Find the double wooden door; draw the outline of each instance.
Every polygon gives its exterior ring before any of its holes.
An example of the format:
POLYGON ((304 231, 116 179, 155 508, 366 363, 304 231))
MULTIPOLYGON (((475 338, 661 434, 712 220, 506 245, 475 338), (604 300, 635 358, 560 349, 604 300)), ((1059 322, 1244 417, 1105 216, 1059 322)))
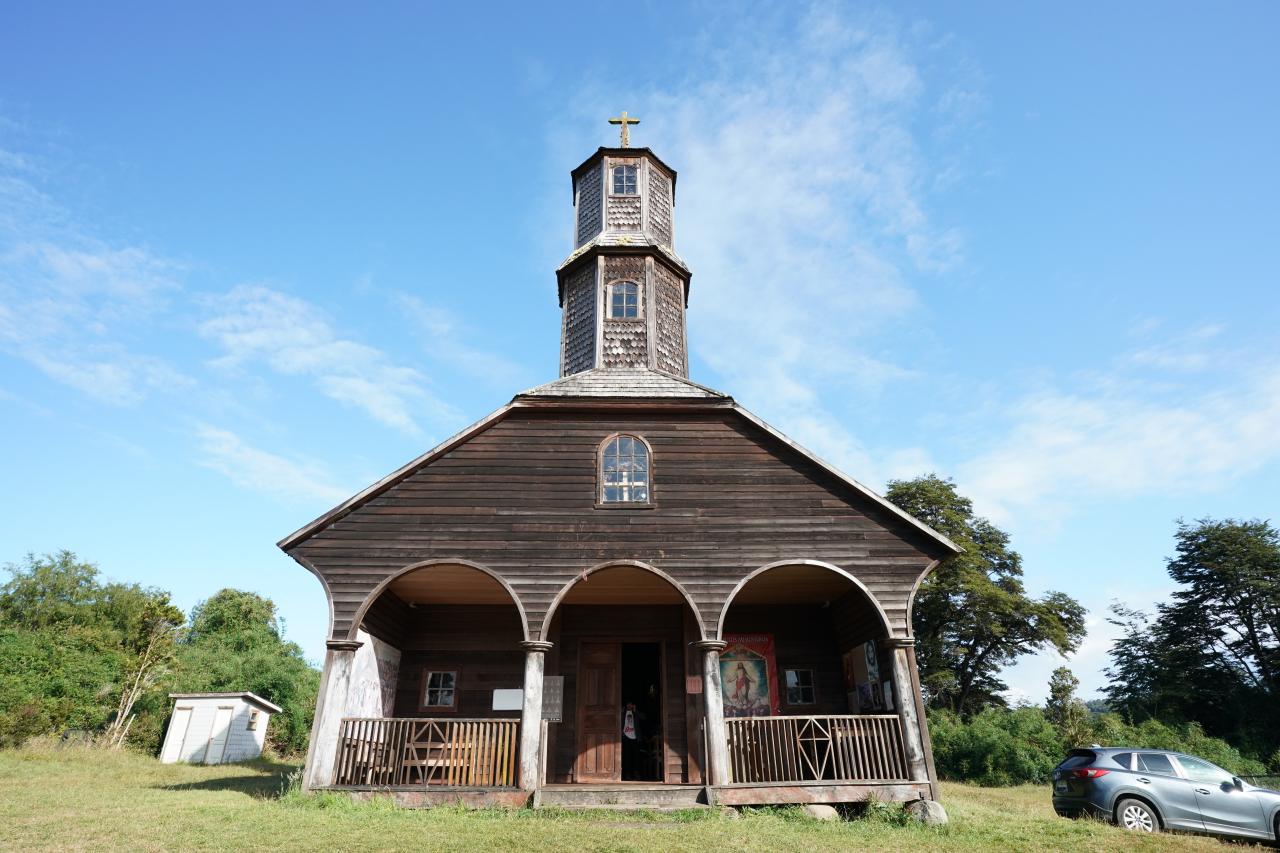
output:
POLYGON ((578 752, 574 778, 580 782, 605 782, 620 781, 621 774, 620 696, 621 644, 616 642, 582 642, 579 650, 577 734, 578 752))

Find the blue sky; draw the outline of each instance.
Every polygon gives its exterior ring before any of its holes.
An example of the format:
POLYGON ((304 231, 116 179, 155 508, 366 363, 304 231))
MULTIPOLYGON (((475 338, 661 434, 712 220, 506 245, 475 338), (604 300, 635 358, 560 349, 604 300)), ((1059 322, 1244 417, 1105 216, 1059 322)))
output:
MULTIPOLYGON (((319 659, 327 614, 318 582, 273 547, 281 536, 557 371, 558 317, 553 269, 570 249, 570 169, 615 134, 603 119, 625 108, 644 120, 632 135, 679 170, 676 246, 694 271, 689 317, 692 378, 732 393, 746 406, 870 486, 934 470, 951 478, 1014 537, 1031 590, 1064 589, 1092 608, 1093 633, 1072 663, 1090 696, 1102 683, 1111 599, 1148 608, 1171 588, 1163 568, 1177 517, 1277 517, 1280 429, 1276 79, 1280 10, 1273 4, 894 4, 384 4, 362 10, 331 4, 11 4, 0 11, 0 431, 0 562, 69 547, 111 576, 165 587, 186 608, 226 584, 258 591, 278 601, 292 637, 319 659)), ((1055 658, 1045 654, 1008 672, 1015 694, 1040 700, 1055 658)))

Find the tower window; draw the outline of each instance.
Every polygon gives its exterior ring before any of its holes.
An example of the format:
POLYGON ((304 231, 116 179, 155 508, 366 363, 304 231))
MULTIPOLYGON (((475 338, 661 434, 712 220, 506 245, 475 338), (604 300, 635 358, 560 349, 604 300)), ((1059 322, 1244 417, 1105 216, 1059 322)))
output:
POLYGON ((600 458, 601 473, 600 478, 600 499, 603 504, 620 503, 647 504, 650 499, 650 481, 649 450, 647 444, 640 438, 632 435, 620 434, 609 438, 603 443, 600 458))
POLYGON ((615 283, 610 286, 610 305, 609 318, 614 319, 639 319, 639 288, 635 282, 624 281, 615 283))
POLYGON ((638 194, 637 175, 637 167, 628 165, 614 166, 612 171, 613 177, 613 184, 612 195, 634 195, 638 194))

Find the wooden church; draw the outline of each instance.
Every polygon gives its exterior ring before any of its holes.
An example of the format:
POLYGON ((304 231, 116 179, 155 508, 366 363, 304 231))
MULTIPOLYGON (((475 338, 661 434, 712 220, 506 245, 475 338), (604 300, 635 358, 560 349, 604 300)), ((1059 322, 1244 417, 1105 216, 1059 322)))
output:
POLYGON ((562 324, 559 380, 517 394, 509 403, 281 541, 279 546, 321 581, 331 609, 328 647, 305 773, 307 788, 386 793, 402 803, 728 805, 936 799, 937 788, 913 647, 911 606, 920 582, 957 546, 777 432, 723 394, 688 380, 687 310, 692 273, 674 250, 676 172, 647 148, 629 148, 625 112, 621 146, 598 149, 572 172, 576 246, 556 271, 562 324))

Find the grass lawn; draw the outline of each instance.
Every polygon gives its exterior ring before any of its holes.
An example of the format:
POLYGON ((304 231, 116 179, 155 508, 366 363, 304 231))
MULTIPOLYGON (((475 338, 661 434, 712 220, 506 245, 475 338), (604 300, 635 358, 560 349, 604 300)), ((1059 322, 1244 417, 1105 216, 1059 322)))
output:
POLYGON ((1212 839, 1183 836, 1137 836, 1094 821, 1068 821, 1053 814, 1045 787, 990 789, 958 784, 945 785, 943 801, 952 819, 949 827, 929 828, 906 822, 895 808, 875 809, 872 817, 837 823, 815 822, 790 809, 749 810, 736 820, 711 810, 670 814, 522 811, 400 810, 383 803, 356 804, 336 795, 309 797, 293 792, 281 795, 291 765, 268 765, 208 767, 161 765, 152 757, 126 753, 101 753, 78 749, 30 749, 0 752, 0 850, 126 850, 270 848, 274 850, 432 850, 771 851, 880 849, 933 851, 954 850, 1081 851, 1121 850, 1224 851, 1232 849, 1212 839))

